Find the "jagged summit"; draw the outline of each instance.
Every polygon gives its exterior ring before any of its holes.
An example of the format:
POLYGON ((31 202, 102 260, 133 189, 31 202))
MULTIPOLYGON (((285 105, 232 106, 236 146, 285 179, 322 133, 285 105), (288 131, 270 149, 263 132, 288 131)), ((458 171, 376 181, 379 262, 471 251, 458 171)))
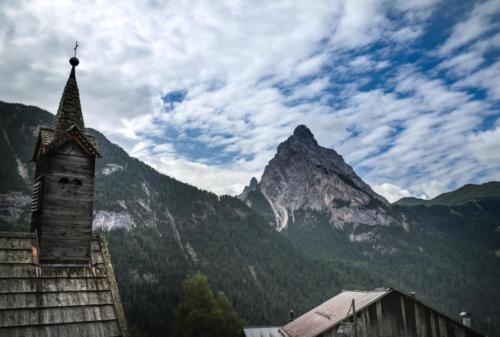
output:
POLYGON ((331 224, 338 228, 342 228, 346 225, 401 225, 400 221, 390 215, 387 210, 388 204, 386 199, 374 192, 354 171, 344 160, 342 156, 333 150, 319 145, 310 130, 304 125, 299 125, 288 139, 279 145, 277 153, 266 166, 260 182, 252 181, 240 196, 244 200, 251 206, 260 205, 261 213, 273 214, 273 221, 279 230, 286 228, 290 222, 295 222, 295 211, 310 210, 327 214, 331 224))
POLYGON ((254 177, 252 177, 248 186, 245 186, 245 187, 240 197, 244 199, 246 199, 249 193, 258 189, 258 182, 256 178, 254 177))
POLYGON ((304 125, 300 125, 295 128, 293 135, 289 138, 292 138, 303 143, 311 145, 318 145, 318 144, 312 133, 308 127, 304 125))

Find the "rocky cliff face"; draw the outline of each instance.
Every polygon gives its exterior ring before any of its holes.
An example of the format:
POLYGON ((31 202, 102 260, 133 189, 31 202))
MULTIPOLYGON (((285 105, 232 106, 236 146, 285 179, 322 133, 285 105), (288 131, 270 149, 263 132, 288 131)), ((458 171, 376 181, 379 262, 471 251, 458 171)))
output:
POLYGON ((274 222, 278 231, 285 229, 291 222, 295 222, 295 213, 299 210, 309 210, 326 213, 331 224, 337 228, 341 229, 348 225, 358 225, 407 226, 403 219, 391 214, 388 202, 384 198, 373 191, 370 186, 363 182, 337 152, 319 145, 310 130, 305 125, 299 125, 288 139, 279 145, 276 155, 265 168, 260 183, 253 179, 240 196, 250 206, 257 209, 261 214, 266 214, 268 219, 274 222), (270 217, 271 212, 274 218, 270 217))

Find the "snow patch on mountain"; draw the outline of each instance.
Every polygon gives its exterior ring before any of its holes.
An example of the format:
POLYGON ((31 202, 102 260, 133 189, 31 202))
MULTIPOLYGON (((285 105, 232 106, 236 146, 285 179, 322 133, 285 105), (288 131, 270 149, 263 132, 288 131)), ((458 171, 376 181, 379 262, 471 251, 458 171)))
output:
POLYGON ((188 253, 192 260, 195 264, 198 264, 199 260, 199 259, 195 251, 192 246, 188 243, 186 243, 185 247, 188 253))
POLYGON ((103 175, 110 175, 120 170, 122 170, 125 168, 119 164, 109 163, 101 171, 103 175))
POLYGON ((93 229, 100 229, 109 230, 115 228, 130 228, 135 225, 132 217, 129 213, 124 211, 120 212, 111 211, 105 210, 99 210, 94 214, 93 225, 93 229))
POLYGON ((256 270, 254 265, 248 265, 249 270, 251 274, 255 281, 258 281, 257 276, 256 270))
POLYGON ((28 170, 26 167, 19 158, 16 158, 17 168, 18 173, 24 181, 24 182, 28 184, 30 183, 29 179, 29 175, 28 170))

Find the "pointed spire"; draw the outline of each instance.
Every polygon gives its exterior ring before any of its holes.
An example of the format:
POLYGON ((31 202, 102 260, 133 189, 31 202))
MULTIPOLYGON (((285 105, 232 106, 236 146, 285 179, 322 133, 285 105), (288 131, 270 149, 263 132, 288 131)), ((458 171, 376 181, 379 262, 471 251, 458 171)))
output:
POLYGON ((70 59, 70 63, 72 67, 70 74, 62 95, 57 113, 55 118, 53 127, 55 132, 56 137, 61 135, 72 126, 75 125, 83 132, 85 132, 85 127, 80 102, 78 85, 76 81, 75 68, 79 64, 79 60, 76 57, 76 46, 75 48, 75 56, 70 59))

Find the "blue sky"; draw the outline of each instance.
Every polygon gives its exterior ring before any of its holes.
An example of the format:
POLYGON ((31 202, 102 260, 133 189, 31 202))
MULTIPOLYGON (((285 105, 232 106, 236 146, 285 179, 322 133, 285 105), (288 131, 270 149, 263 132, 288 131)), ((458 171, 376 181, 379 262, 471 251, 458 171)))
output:
POLYGON ((67 62, 75 40, 80 40, 78 77, 86 124, 100 130, 131 153, 166 174, 219 194, 238 194, 253 175, 258 178, 280 142, 286 139, 298 124, 307 124, 321 145, 334 148, 378 192, 392 200, 405 196, 431 197, 464 184, 500 179, 500 0, 478 1, 443 1, 433 0, 399 1, 366 0, 324 1, 119 1, 77 1, 53 3, 49 1, 3 1, 0 5, 0 78, 9 80, 0 81, 0 99, 36 105, 55 112, 69 69, 67 62))

